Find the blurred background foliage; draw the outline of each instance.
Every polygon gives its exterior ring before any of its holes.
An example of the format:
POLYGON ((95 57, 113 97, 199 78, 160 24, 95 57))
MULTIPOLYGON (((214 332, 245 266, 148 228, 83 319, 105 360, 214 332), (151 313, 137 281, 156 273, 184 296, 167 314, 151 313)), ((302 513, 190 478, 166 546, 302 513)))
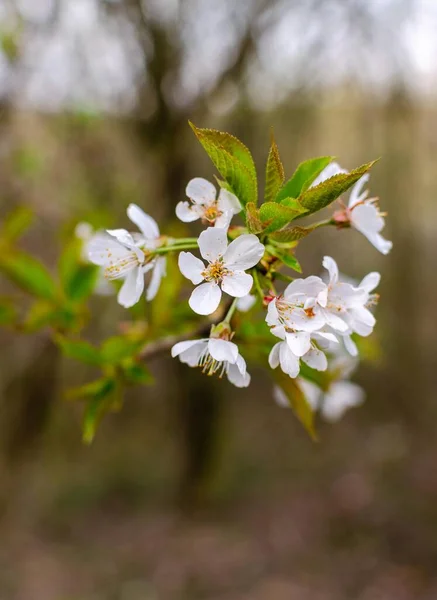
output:
MULTIPOLYGON (((306 274, 318 272, 322 256, 329 251, 345 273, 358 278, 373 269, 382 271, 381 302, 377 310, 379 350, 372 349, 356 378, 367 390, 367 402, 336 425, 319 425, 321 443, 313 444, 291 414, 273 404, 270 379, 255 371, 252 387, 242 392, 209 380, 165 357, 152 363, 156 386, 131 389, 122 412, 106 418, 92 447, 81 445, 81 407, 63 401, 65 388, 88 382, 93 369, 61 357, 44 329, 33 336, 1 330, 1 502, 0 597, 9 600, 185 599, 244 600, 435 599, 437 595, 436 361, 435 278, 437 173, 433 163, 437 140, 436 99, 437 7, 432 0, 238 0, 0 0, 0 210, 2 221, 17 207, 24 223, 33 219, 19 244, 55 272, 59 255, 77 222, 86 220, 97 226, 126 226, 125 208, 130 201, 139 204, 169 231, 179 231, 173 212, 191 176, 212 176, 212 169, 186 122, 233 132, 249 146, 261 168, 267 152, 269 126, 273 126, 288 175, 305 157, 332 154, 348 169, 381 155, 371 178, 371 190, 389 214, 386 238, 394 240, 394 251, 384 258, 354 231, 320 231, 303 241, 297 254, 306 274)), ((117 333, 117 324, 127 316, 112 298, 94 297, 86 337, 95 342, 117 333)), ((16 297, 17 291, 2 276, 0 295, 16 297)), ((0 303, 0 323, 17 306, 0 303)))

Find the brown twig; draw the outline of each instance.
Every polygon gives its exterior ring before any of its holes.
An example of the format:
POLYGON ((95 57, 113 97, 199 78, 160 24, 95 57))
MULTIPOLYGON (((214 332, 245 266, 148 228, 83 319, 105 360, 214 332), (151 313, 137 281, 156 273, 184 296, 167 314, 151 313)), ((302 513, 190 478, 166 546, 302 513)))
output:
POLYGON ((149 343, 143 348, 139 356, 142 360, 151 360, 160 356, 168 352, 176 343, 187 340, 196 339, 196 337, 207 337, 210 332, 211 326, 216 325, 224 319, 231 305, 232 301, 229 301, 220 309, 214 317, 202 323, 192 330, 178 334, 168 336, 149 343))

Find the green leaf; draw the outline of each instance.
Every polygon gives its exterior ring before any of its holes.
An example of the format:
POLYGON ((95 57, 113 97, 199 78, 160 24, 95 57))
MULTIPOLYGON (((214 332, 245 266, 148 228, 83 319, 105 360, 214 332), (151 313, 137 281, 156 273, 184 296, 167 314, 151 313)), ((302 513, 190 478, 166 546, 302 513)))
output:
POLYGON ((254 202, 249 202, 246 206, 246 221, 249 233, 257 234, 263 232, 264 226, 261 220, 259 215, 259 211, 256 206, 254 202))
POLYGON ((311 407, 301 389, 298 385, 296 381, 277 369, 274 373, 274 377, 277 383, 285 393, 289 402, 290 406, 298 419, 314 442, 318 440, 314 425, 314 413, 311 407))
POLYGON ((243 143, 235 137, 230 134, 211 129, 204 129, 198 128, 190 122, 190 126, 212 161, 214 165, 243 205, 249 202, 257 202, 257 179, 255 166, 251 153, 243 143))
POLYGON ((315 229, 311 227, 306 227, 291 226, 278 231, 273 233, 269 236, 271 240, 276 242, 285 244, 289 243, 296 242, 305 237, 315 229))
POLYGON ((0 254, 0 270, 8 276, 14 283, 25 291, 35 296, 49 300, 55 300, 57 292, 55 284, 49 273, 42 264, 31 256, 16 250, 0 254))
POLYGON ((294 207, 281 205, 274 202, 269 202, 262 204, 259 210, 259 216, 264 226, 264 233, 271 233, 283 228, 290 222, 305 212, 305 210, 300 207, 296 200, 296 204, 294 207))
POLYGON ((282 203, 285 198, 289 197, 298 198, 302 193, 308 189, 311 184, 321 172, 334 158, 330 156, 326 156, 307 160, 301 163, 297 168, 293 175, 282 188, 277 195, 275 201, 282 203))
POLYGON ((88 364, 97 365, 101 365, 104 361, 100 350, 84 340, 76 340, 68 339, 59 335, 56 340, 64 355, 68 357, 82 362, 88 364))
POLYGON ((153 382, 153 378, 150 372, 145 365, 137 362, 129 362, 127 365, 123 365, 123 372, 128 382, 128 383, 136 385, 147 385, 153 382))
POLYGON ((144 341, 138 339, 134 340, 123 336, 115 336, 108 339, 102 344, 101 351, 102 359, 107 363, 113 364, 118 364, 123 360, 131 358, 135 356, 144 344, 144 341))
POLYGON ((13 210, 6 217, 2 229, 1 235, 2 241, 5 241, 10 244, 16 241, 30 226, 33 220, 33 213, 28 207, 20 206, 13 210))
POLYGON ((305 191, 298 199, 302 205, 308 210, 309 215, 324 208, 330 204, 345 192, 360 179, 363 175, 369 171, 376 161, 372 161, 346 174, 339 174, 330 178, 316 186, 305 191))
POLYGON ((300 273, 302 273, 302 269, 296 257, 289 251, 285 249, 281 249, 276 247, 272 245, 267 245, 266 250, 272 255, 279 259, 287 266, 300 273))
POLYGON ((106 412, 112 409, 115 401, 114 396, 117 390, 117 382, 111 378, 103 378, 71 391, 70 396, 82 396, 86 398, 91 398, 87 402, 83 418, 82 433, 84 443, 89 444, 93 441, 99 422, 106 412))
POLYGON ((264 202, 269 202, 274 201, 285 180, 284 169, 280 157, 277 145, 272 134, 271 145, 268 156, 266 168, 266 177, 264 197, 264 202))
POLYGON ((81 258, 82 240, 74 239, 65 246, 59 261, 59 272, 61 284, 67 298, 73 302, 81 302, 87 299, 93 292, 95 288, 99 272, 99 268, 91 264, 84 263, 81 258))
POLYGON ((27 333, 32 333, 52 324, 57 315, 57 308, 53 303, 45 300, 38 300, 32 304, 28 312, 22 325, 23 331, 27 333))
POLYGON ((15 306, 12 300, 8 298, 0 298, 0 325, 10 325, 15 323, 17 315, 15 306))

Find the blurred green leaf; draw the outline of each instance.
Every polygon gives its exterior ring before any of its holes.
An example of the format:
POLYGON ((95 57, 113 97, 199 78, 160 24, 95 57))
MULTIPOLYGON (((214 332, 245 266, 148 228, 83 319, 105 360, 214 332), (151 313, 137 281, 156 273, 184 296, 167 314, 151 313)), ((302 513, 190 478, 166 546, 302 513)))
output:
POLYGON ((59 261, 59 272, 61 284, 67 298, 73 302, 81 302, 88 298, 93 292, 95 288, 99 272, 99 268, 91 264, 84 263, 81 256, 82 246, 82 241, 78 239, 73 239, 65 245, 59 261))
POLYGON ((123 366, 123 372, 126 379, 128 383, 136 385, 147 385, 153 382, 153 378, 150 372, 145 365, 137 362, 130 362, 123 366))
POLYGON ((275 201, 275 199, 284 182, 285 178, 284 169, 280 157, 277 145, 272 135, 270 151, 269 151, 266 168, 266 176, 264 197, 264 201, 267 202, 275 201))
POLYGON ((214 165, 243 205, 245 205, 249 202, 257 203, 257 180, 256 171, 252 156, 247 147, 239 140, 230 134, 211 129, 205 129, 197 128, 194 124, 190 122, 190 126, 198 139, 211 159, 214 165))
POLYGON ((16 241, 30 226, 33 220, 33 214, 31 210, 24 206, 20 206, 10 212, 6 217, 3 224, 1 234, 1 240, 10 244, 16 241))
POLYGON ((38 300, 32 304, 28 312, 22 325, 23 331, 27 333, 32 333, 39 330, 44 327, 51 325, 55 318, 57 310, 53 303, 43 300, 38 300))
POLYGON ((314 413, 306 398, 295 379, 291 378, 277 368, 274 372, 274 379, 279 386, 284 392, 294 413, 314 442, 318 440, 314 425, 314 413))
POLYGON ((44 167, 45 158, 41 148, 27 146, 16 149, 13 155, 13 160, 16 171, 20 176, 28 178, 34 178, 42 174, 44 167))
POLYGON ((17 314, 16 308, 14 303, 11 299, 7 298, 0 298, 0 325, 10 325, 14 324, 16 320, 17 314))
POLYGON ((287 197, 298 198, 302 193, 308 189, 311 184, 322 171, 334 158, 330 156, 326 156, 307 160, 301 163, 297 168, 293 175, 282 188, 277 195, 275 201, 282 203, 287 197))
POLYGON ((55 300, 57 295, 56 285, 44 265, 30 255, 15 250, 0 254, 0 270, 9 277, 9 279, 25 291, 35 296, 49 300, 55 300))
POLYGON ((9 61, 13 63, 17 59, 19 55, 20 45, 20 32, 18 29, 11 31, 0 31, 0 45, 1 49, 6 56, 9 61))
POLYGON ((64 355, 70 358, 89 364, 98 366, 104 364, 104 358, 100 350, 84 340, 75 340, 66 338, 62 336, 58 336, 56 340, 64 355))
POLYGON ((308 210, 308 214, 321 210, 330 204, 345 192, 360 179, 363 175, 369 171, 376 161, 372 161, 346 174, 338 174, 328 179, 316 186, 302 193, 298 198, 301 204, 308 210))
POLYGON ((114 365, 118 364, 123 360, 131 358, 135 356, 144 344, 143 340, 133 339, 123 336, 115 336, 106 340, 101 347, 101 355, 104 362, 114 365))
POLYGON ((307 211, 300 206, 296 199, 293 206, 286 206, 273 202, 263 203, 259 209, 259 216, 264 226, 263 233, 271 233, 283 228, 294 219, 307 211))
POLYGON ((68 395, 71 398, 83 397, 87 401, 84 414, 82 430, 84 443, 89 444, 93 441, 98 424, 105 413, 119 407, 119 400, 118 396, 119 388, 117 381, 109 377, 99 379, 80 387, 69 390, 68 395))

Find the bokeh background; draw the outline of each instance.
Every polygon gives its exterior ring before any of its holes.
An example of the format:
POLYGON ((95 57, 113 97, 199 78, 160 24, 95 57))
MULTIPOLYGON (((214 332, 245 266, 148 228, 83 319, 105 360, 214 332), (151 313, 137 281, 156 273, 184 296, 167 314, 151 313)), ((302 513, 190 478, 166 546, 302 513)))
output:
MULTIPOLYGON (((81 445, 79 408, 62 400, 66 385, 86 380, 84 369, 61 358, 44 332, 32 337, 0 332, 1 454, 0 599, 15 600, 432 600, 437 598, 437 376, 436 261, 437 129, 437 4, 432 0, 220 0, 0 0, 0 209, 2 218, 12 207, 25 204, 37 214, 37 222, 22 243, 51 266, 58 256, 64 229, 97 210, 123 226, 128 202, 136 202, 163 224, 174 221, 174 208, 191 176, 211 177, 213 171, 186 122, 236 133, 252 150, 257 164, 262 170, 268 148, 269 126, 273 126, 288 176, 301 160, 318 155, 334 154, 347 169, 382 156, 371 176, 371 191, 389 213, 385 235, 395 243, 391 255, 383 258, 358 232, 321 230, 302 242, 297 253, 306 274, 318 272, 322 255, 329 251, 346 274, 359 278, 372 269, 383 273, 377 331, 378 349, 370 350, 355 379, 366 388, 367 402, 335 425, 319 424, 320 443, 312 443, 290 411, 275 406, 267 374, 255 370, 251 387, 241 392, 225 382, 213 384, 165 359, 153 363, 156 386, 130 392, 122 413, 106 417, 91 448, 81 445)), ((104 336, 124 314, 111 297, 93 299, 93 336, 104 336)))

